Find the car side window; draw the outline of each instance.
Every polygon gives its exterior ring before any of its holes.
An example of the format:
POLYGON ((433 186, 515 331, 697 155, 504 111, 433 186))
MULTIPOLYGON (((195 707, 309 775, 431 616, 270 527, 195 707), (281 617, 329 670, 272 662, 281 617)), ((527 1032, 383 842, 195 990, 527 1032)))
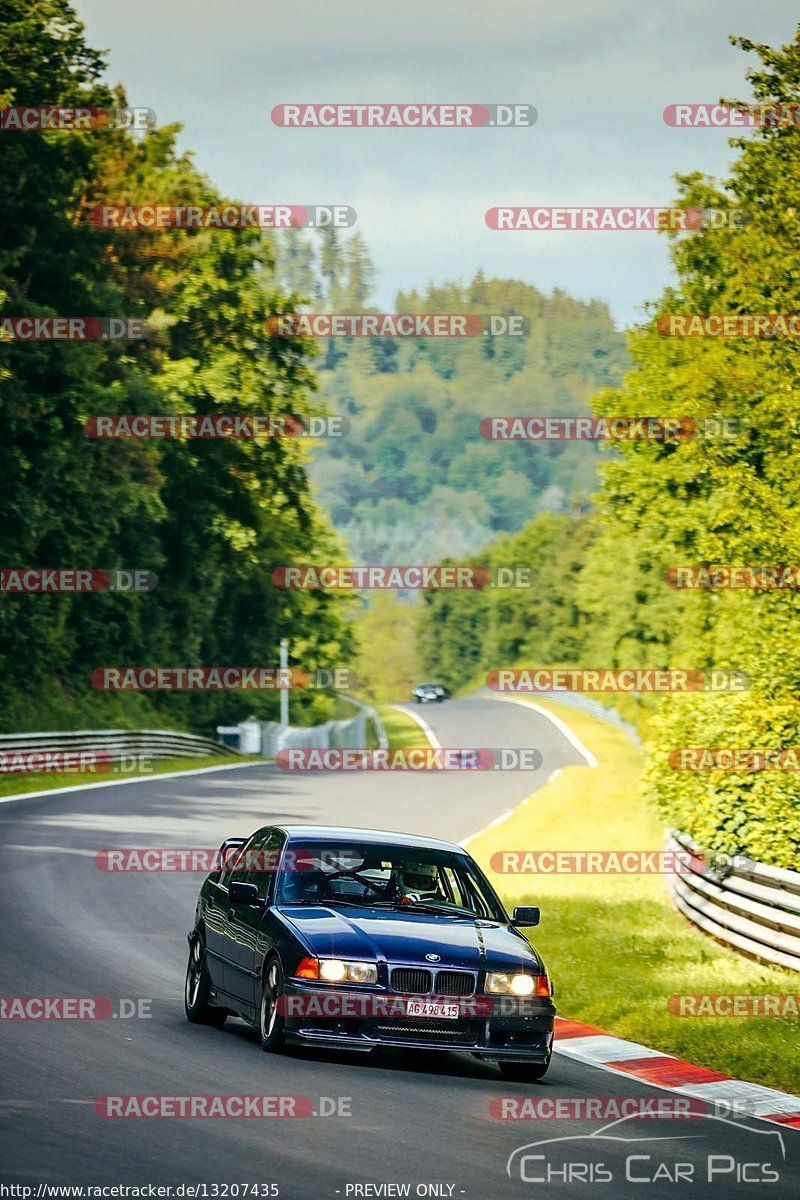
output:
POLYGON ((248 861, 248 855, 257 835, 253 835, 240 849, 238 853, 230 857, 227 869, 220 876, 220 885, 227 888, 232 881, 243 882, 246 874, 246 867, 242 865, 248 861))
POLYGON ((285 841, 285 835, 279 830, 267 830, 253 845, 247 864, 247 873, 242 881, 257 885, 259 898, 263 902, 270 898, 273 892, 279 858, 285 841))

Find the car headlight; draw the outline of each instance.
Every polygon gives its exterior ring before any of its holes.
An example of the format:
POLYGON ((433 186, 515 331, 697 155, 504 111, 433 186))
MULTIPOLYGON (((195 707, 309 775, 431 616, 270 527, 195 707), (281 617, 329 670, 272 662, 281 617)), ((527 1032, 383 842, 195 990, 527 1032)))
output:
POLYGON ((365 962, 331 959, 320 961, 319 978, 325 982, 338 983, 373 984, 377 983, 377 968, 375 964, 365 962))
POLYGON ((489 973, 486 978, 485 991, 490 994, 511 995, 522 997, 530 996, 549 997, 552 993, 550 981, 547 975, 534 975, 522 973, 489 973))

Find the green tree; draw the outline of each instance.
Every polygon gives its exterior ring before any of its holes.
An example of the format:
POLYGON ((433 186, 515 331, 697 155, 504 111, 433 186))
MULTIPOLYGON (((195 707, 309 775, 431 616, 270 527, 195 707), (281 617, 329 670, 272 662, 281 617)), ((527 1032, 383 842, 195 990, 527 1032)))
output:
MULTIPOLYGON (((629 415, 647 413, 729 421, 739 428, 737 436, 692 438, 674 446, 630 442, 603 473, 599 533, 585 569, 582 597, 613 661, 630 665, 738 668, 750 675, 749 693, 664 697, 654 729, 647 792, 667 818, 684 826, 712 849, 743 850, 781 865, 795 866, 800 852, 800 786, 790 771, 731 776, 718 772, 677 772, 670 764, 670 751, 684 747, 791 745, 800 733, 800 644, 797 591, 675 592, 664 584, 664 570, 683 564, 767 565, 800 563, 800 489, 796 469, 796 443, 799 428, 797 350, 790 340, 664 338, 657 332, 657 317, 672 313, 795 313, 800 310, 797 246, 800 229, 800 148, 794 126, 768 122, 750 137, 733 139, 739 153, 728 180, 718 184, 697 174, 679 177, 679 205, 744 212, 750 220, 742 229, 709 228, 674 239, 673 256, 679 282, 661 297, 632 343, 634 367, 622 390, 597 402, 629 415)), ((748 75, 757 104, 796 105, 800 102, 800 37, 779 49, 732 39, 762 60, 748 75)))
MULTIPOLYGON (((175 146, 177 127, 165 127, 138 139, 120 131, 4 134, 0 195, 13 219, 2 227, 0 289, 8 315, 114 315, 148 318, 151 334, 138 343, 11 343, 0 346, 0 453, 3 457, 0 494, 9 518, 0 531, 0 557, 5 564, 25 566, 145 567, 158 572, 159 589, 149 594, 3 596, 0 606, 1 720, 11 729, 37 724, 140 721, 144 717, 206 729, 255 709, 268 716, 278 710, 275 693, 134 696, 98 695, 89 689, 89 673, 99 665, 270 665, 276 662, 280 636, 289 635, 295 655, 303 667, 342 665, 353 646, 345 599, 320 593, 279 591, 272 583, 272 568, 288 562, 341 559, 343 551, 311 497, 305 446, 297 439, 131 442, 90 440, 82 428, 88 417, 106 412, 237 412, 310 415, 321 411, 303 339, 284 344, 266 334, 267 317, 288 307, 287 296, 264 285, 275 267, 270 241, 255 231, 97 230, 83 219, 99 203, 220 203, 224 198, 175 146)), ((85 45, 82 26, 64 0, 0 4, 0 97, 8 104, 106 105, 126 102, 97 83, 103 60, 85 45)))

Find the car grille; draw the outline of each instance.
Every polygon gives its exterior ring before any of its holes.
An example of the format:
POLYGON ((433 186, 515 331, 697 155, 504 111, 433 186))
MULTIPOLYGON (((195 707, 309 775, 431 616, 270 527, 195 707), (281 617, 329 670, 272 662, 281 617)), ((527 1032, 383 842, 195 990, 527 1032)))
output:
POLYGON ((377 1033, 379 1037, 420 1042, 432 1042, 473 1045, 478 1042, 481 1031, 480 1022, 459 1020, 438 1019, 428 1019, 421 1021, 397 1019, 399 1020, 380 1022, 377 1026, 377 1033))
POLYGON ((437 994, 446 995, 471 995, 475 988, 475 979, 470 973, 459 971, 439 971, 436 977, 434 989, 437 994))
POLYGON ((392 990, 406 994, 429 994, 432 989, 432 972, 424 969, 406 968, 396 968, 391 971, 390 979, 392 990))
POLYGON ((391 969, 390 982, 393 990, 402 994, 464 996, 473 994, 475 987, 475 978, 471 973, 463 971, 441 970, 434 972, 427 969, 399 967, 391 969))

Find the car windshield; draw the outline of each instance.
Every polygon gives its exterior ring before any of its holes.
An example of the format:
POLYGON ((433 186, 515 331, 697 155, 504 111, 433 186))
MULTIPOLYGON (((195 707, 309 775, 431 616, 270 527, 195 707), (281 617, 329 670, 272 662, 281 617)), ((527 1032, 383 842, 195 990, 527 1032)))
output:
POLYGON ((467 857, 450 851, 401 845, 326 841, 292 841, 285 852, 278 883, 277 903, 345 904, 376 908, 393 908, 410 911, 416 908, 445 917, 458 915, 505 921, 506 917, 473 864, 467 857))

